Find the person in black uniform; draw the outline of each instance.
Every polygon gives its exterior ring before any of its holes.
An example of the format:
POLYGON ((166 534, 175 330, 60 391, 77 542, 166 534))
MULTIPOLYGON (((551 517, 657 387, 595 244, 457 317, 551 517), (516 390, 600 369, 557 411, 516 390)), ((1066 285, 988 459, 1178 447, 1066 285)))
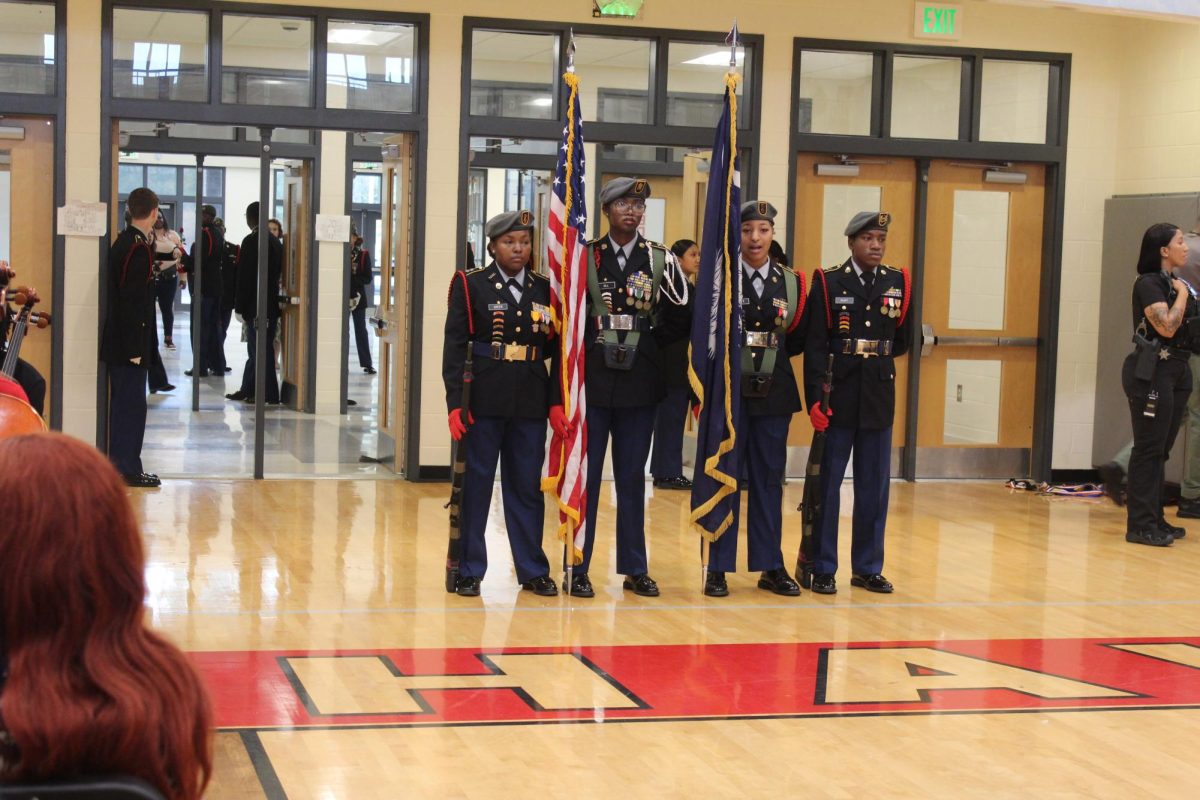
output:
MULTIPOLYGON (((220 301, 221 349, 221 360, 225 365, 224 372, 228 373, 232 371, 225 358, 224 345, 234 312, 236 302, 237 284, 237 265, 239 253, 238 246, 226 237, 224 241, 224 252, 222 262, 222 291, 220 301)), ((214 223, 225 237, 226 229, 222 219, 217 218, 214 223)))
POLYGON ((873 592, 892 593, 893 585, 881 574, 884 556, 884 537, 889 497, 892 430, 895 408, 895 358, 907 352, 911 331, 907 317, 910 283, 907 271, 883 265, 890 214, 874 211, 857 213, 845 230, 852 256, 843 264, 814 272, 805 346, 805 389, 814 429, 828 431, 821 468, 821 507, 814 534, 813 592, 836 594, 837 553, 840 488, 852 451, 854 494, 851 584, 873 592), (830 409, 820 407, 821 387, 829 353, 835 355, 830 409))
POLYGON ((281 311, 278 301, 283 255, 282 243, 274 236, 268 235, 267 323, 262 331, 255 325, 258 297, 258 270, 259 203, 254 201, 246 209, 246 222, 252 231, 241 242, 237 272, 237 288, 235 309, 248 325, 247 342, 248 357, 239 390, 225 396, 229 399, 254 403, 257 336, 261 333, 267 338, 266 404, 279 404, 279 388, 272 348, 281 311))
MULTIPOLYGON (((800 587, 785 570, 781 547, 782 525, 782 485, 786 464, 788 432, 792 415, 803 408, 790 358, 803 352, 806 332, 802 323, 805 300, 804 278, 778 263, 770 253, 777 210, 767 201, 749 201, 741 207, 741 301, 744 336, 740 357, 742 365, 741 410, 737 424, 737 460, 740 473, 748 477, 748 570, 762 573, 757 587, 785 596, 800 595, 800 587)), ((704 592, 710 596, 727 596, 726 572, 736 571, 739 505, 734 506, 733 526, 712 544, 704 592)))
MULTIPOLYGON (((691 490, 692 482, 683 475, 682 452, 684 430, 691 394, 688 378, 688 357, 689 339, 683 338, 662 346, 661 359, 666 395, 657 407, 650 464, 654 487, 672 490, 691 490)), ((688 239, 681 239, 672 244, 671 249, 689 283, 693 283, 699 266, 699 251, 697 243, 688 239)))
POLYGON ((586 384, 588 437, 587 534, 582 563, 574 569, 570 594, 581 597, 595 596, 587 571, 598 532, 596 524, 605 455, 611 435, 616 496, 617 573, 624 575, 623 587, 643 596, 658 596, 658 586, 649 575, 644 530, 645 467, 649 453, 657 405, 665 394, 660 346, 688 335, 688 283, 672 253, 664 245, 644 239, 639 232, 651 186, 646 180, 624 177, 609 181, 601 190, 600 200, 609 228, 606 235, 588 244, 589 340, 586 355, 586 384))
POLYGON ((370 252, 363 247, 363 237, 354 230, 353 235, 354 242, 350 257, 350 289, 352 308, 351 313, 358 359, 365 374, 375 374, 366 323, 366 313, 368 306, 372 304, 373 284, 373 266, 370 252))
POLYGON ((109 431, 108 456, 129 486, 152 487, 161 485, 158 477, 143 470, 140 454, 144 437, 147 411, 147 377, 155 318, 155 299, 154 251, 150 242, 154 223, 158 215, 158 197, 148 188, 137 188, 126 199, 130 222, 110 247, 107 266, 107 308, 100 356, 107 365, 110 389, 108 423, 109 431))
MULTIPOLYGON (((220 307, 222 292, 222 265, 225 253, 225 244, 223 232, 215 226, 216 210, 212 205, 203 205, 201 235, 193 242, 190 253, 183 258, 180 269, 189 275, 194 271, 197 248, 202 247, 201 297, 198 305, 195 300, 195 280, 188 280, 187 285, 193 299, 192 309, 199 308, 201 323, 199 349, 200 377, 205 377, 209 374, 223 375, 225 370, 223 346, 224 338, 221 326, 220 307)), ((192 369, 186 369, 185 375, 192 377, 192 369)))
POLYGON ((477 596, 487 567, 485 532, 497 465, 499 460, 505 522, 518 580, 524 589, 546 597, 558 594, 542 544, 545 504, 540 488, 540 471, 544 459, 547 416, 564 434, 566 421, 560 405, 550 409, 551 374, 557 374, 558 348, 548 346, 555 334, 550 309, 549 280, 532 272, 532 213, 522 210, 503 213, 487 221, 488 250, 494 260, 486 268, 455 274, 450 285, 443 355, 443 370, 450 433, 456 441, 469 435, 460 523, 461 536, 460 573, 456 589, 460 596, 477 596), (473 354, 473 387, 465 420, 462 407, 464 365, 468 346, 473 354), (545 359, 549 357, 553 366, 548 374, 545 359))
POLYGON ((1126 542, 1166 547, 1186 531, 1166 523, 1161 500, 1164 464, 1171 451, 1192 390, 1192 379, 1188 362, 1196 332, 1190 330, 1197 313, 1196 303, 1185 283, 1171 274, 1186 263, 1188 248, 1181 230, 1171 223, 1158 223, 1147 229, 1142 240, 1133 290, 1132 312, 1137 348, 1123 361, 1122 384, 1129 402, 1134 440, 1128 471, 1127 523, 1126 542))

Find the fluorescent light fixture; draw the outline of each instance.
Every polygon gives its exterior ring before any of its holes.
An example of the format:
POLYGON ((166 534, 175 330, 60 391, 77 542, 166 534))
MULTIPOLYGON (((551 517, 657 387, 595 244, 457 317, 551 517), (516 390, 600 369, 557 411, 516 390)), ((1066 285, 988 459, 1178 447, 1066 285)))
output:
POLYGON ((18 126, 0 126, 0 139, 11 140, 24 140, 25 136, 25 128, 18 126))
POLYGON ((858 164, 850 163, 819 163, 815 165, 815 173, 817 176, 840 177, 857 177, 860 172, 858 164))
POLYGON ((536 98, 528 102, 528 105, 539 107, 550 107, 552 104, 552 98, 546 97, 542 97, 540 98, 536 98))
MULTIPOLYGON (((727 48, 687 60, 681 63, 688 65, 719 66, 728 66, 729 62, 729 53, 727 48)), ((739 48, 736 55, 737 64, 742 64, 744 60, 744 50, 739 48)))
POLYGON ((339 28, 328 31, 328 42, 331 44, 343 44, 347 45, 360 44, 375 46, 374 42, 370 41, 371 31, 367 30, 351 28, 339 28))
POLYGON ((984 171, 984 181, 990 183, 1024 185, 1028 179, 1028 175, 1022 172, 991 168, 984 171))

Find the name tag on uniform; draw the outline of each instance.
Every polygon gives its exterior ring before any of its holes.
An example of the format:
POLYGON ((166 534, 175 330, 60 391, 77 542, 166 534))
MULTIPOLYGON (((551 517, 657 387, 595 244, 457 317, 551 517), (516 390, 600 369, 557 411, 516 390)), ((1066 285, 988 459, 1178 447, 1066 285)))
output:
POLYGON ((852 296, 841 296, 834 299, 835 304, 846 305, 853 305, 855 302, 855 298, 852 296))
POLYGON ((748 297, 744 296, 741 299, 741 305, 746 306, 750 305, 750 300, 748 297))
POLYGON ((616 283, 613 281, 600 281, 598 284, 599 289, 603 292, 610 292, 616 290, 616 283))
POLYGON ((490 303, 487 310, 492 311, 506 311, 508 308, 508 304, 503 302, 490 303))

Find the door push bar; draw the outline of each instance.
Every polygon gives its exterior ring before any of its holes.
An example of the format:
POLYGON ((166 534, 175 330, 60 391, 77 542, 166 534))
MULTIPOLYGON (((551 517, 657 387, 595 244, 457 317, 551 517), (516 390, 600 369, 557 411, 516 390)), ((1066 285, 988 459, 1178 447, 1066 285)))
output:
POLYGON ((1037 347, 1038 341, 1037 337, 999 337, 977 336, 936 336, 932 325, 923 323, 921 333, 921 356, 926 356, 930 354, 935 346, 1001 347, 1037 347))

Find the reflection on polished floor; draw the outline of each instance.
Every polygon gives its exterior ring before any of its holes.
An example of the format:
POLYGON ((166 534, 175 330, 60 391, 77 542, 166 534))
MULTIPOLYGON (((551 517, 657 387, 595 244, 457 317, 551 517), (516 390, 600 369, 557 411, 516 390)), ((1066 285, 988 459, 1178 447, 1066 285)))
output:
MULTIPOLYGON (((163 477, 207 476, 222 477, 251 476, 254 468, 254 406, 224 398, 239 388, 247 353, 236 317, 229 328, 225 348, 228 366, 233 369, 226 376, 201 378, 200 411, 192 412, 191 380, 183 372, 191 368, 190 315, 187 305, 175 317, 175 350, 159 347, 173 391, 150 395, 143 461, 146 469, 163 477)), ((365 375, 359 368, 351 336, 347 395, 358 403, 348 408, 347 415, 301 413, 282 406, 267 406, 266 417, 264 471, 267 476, 348 475, 367 477, 391 474, 377 464, 359 461, 364 454, 374 452, 373 441, 378 422, 376 413, 377 375, 365 375)), ((373 358, 378 346, 371 336, 373 358)))
MULTIPOLYGON (((190 651, 212 689, 218 721, 217 772, 210 798, 524 797, 569 786, 571 797, 610 797, 629 790, 648 797, 803 795, 821 797, 1170 797, 1195 791, 1200 714, 1200 525, 1169 549, 1139 547, 1123 542, 1124 514, 1101 501, 1012 493, 995 483, 894 483, 886 572, 898 591, 889 597, 851 588, 844 570, 836 597, 781 598, 756 589, 754 575, 731 575, 729 598, 702 596, 696 538, 681 534, 688 494, 647 490, 651 568, 664 593, 654 599, 625 594, 613 574, 613 496, 609 483, 602 498, 592 600, 538 597, 518 590, 510 561, 496 491, 488 537, 491 564, 480 599, 447 595, 443 588, 447 485, 380 481, 195 481, 132 493, 148 541, 148 609, 152 623, 190 651)), ((789 513, 783 548, 789 564, 798 545, 798 517, 789 513)), ((544 543, 553 563, 558 552, 549 518, 544 543)), ((795 508, 802 486, 785 487, 785 508, 795 508)), ((843 518, 843 564, 848 563, 849 518, 843 518)))

